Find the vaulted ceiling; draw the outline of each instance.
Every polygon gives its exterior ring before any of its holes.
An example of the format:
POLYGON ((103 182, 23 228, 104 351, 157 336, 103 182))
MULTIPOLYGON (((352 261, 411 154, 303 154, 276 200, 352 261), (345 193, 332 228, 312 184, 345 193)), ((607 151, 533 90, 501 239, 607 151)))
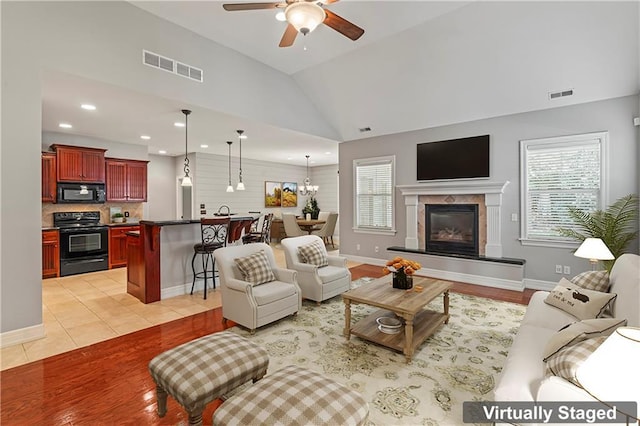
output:
MULTIPOLYGON (((307 36, 298 35, 293 47, 279 49, 278 44, 286 24, 275 19, 275 10, 225 12, 220 1, 188 1, 132 2, 136 7, 247 56, 249 65, 262 63, 284 74, 315 107, 330 132, 303 131, 263 122, 251 122, 223 111, 198 111, 214 124, 224 120, 233 127, 252 128, 255 134, 268 135, 269 142, 256 147, 246 146, 246 157, 260 158, 281 148, 289 153, 277 158, 291 155, 294 144, 299 165, 304 162, 302 152, 312 152, 322 165, 336 161, 337 143, 360 138, 390 134, 515 113, 556 107, 636 94, 640 91, 639 56, 640 11, 637 2, 629 1, 508 2, 357 1, 343 0, 324 7, 365 29, 364 35, 354 42, 326 26, 321 26, 307 36), (551 100, 548 93, 572 88, 573 96, 551 100), (363 134, 360 129, 366 127, 372 130, 363 134)), ((61 103, 73 93, 73 83, 62 76, 53 76, 45 82, 43 116, 45 130, 59 131, 55 111, 65 108, 61 103), (57 89, 66 81, 64 91, 57 89)), ((134 106, 139 113, 159 100, 124 91, 118 94, 119 104, 134 106)), ((121 107, 110 119, 122 123, 118 128, 139 126, 140 119, 130 109, 121 107)), ((160 138, 149 144, 149 153, 159 148, 178 154, 184 145, 174 138, 165 141, 160 138)), ((114 125, 93 123, 92 136, 121 141, 124 136, 114 134, 114 125)), ((201 132, 213 140, 227 140, 233 135, 219 135, 213 126, 201 132)), ((86 91, 92 83, 84 82, 86 91)))

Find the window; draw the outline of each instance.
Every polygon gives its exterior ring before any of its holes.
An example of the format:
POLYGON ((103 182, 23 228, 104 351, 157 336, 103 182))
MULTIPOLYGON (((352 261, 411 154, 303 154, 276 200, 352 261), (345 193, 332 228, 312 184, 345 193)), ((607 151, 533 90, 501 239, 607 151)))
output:
POLYGON ((520 151, 521 157, 521 210, 522 214, 521 237, 522 244, 564 247, 574 247, 575 242, 559 235, 557 228, 562 227, 569 228, 574 225, 567 211, 570 206, 581 210, 590 211, 602 208, 605 200, 606 164, 605 158, 608 132, 595 133, 553 138, 521 141, 520 151))
POLYGON ((395 156, 389 156, 357 160, 353 162, 355 192, 354 203, 354 231, 359 232, 384 233, 395 233, 394 224, 394 188, 395 156))

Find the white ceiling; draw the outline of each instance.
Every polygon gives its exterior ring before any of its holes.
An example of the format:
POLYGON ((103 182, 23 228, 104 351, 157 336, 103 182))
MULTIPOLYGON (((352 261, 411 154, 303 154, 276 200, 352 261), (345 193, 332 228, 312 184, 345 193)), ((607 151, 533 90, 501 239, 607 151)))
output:
POLYGON ((336 164, 338 142, 414 130, 526 111, 549 108, 639 93, 640 79, 638 68, 638 5, 631 2, 497 2, 371 1, 343 0, 325 7, 365 29, 365 34, 355 43, 325 25, 305 37, 299 35, 292 48, 277 47, 286 24, 275 20, 275 10, 224 12, 221 1, 182 1, 132 2, 139 8, 174 23, 291 76, 291 84, 297 84, 340 139, 332 140, 211 110, 54 72, 43 77, 43 130, 67 132, 121 142, 147 145, 149 154, 164 148, 170 156, 184 154, 184 129, 174 127, 173 122, 185 120, 179 109, 187 108, 195 111, 189 118, 189 151, 226 153, 225 140, 237 141, 237 135, 227 129, 244 128, 249 138, 243 144, 243 157, 303 165, 305 153, 311 155, 312 165, 336 164), (575 96, 551 102, 547 97, 549 91, 574 88, 575 96), (98 109, 90 112, 78 108, 82 102, 94 103, 98 109), (62 120, 73 124, 73 129, 63 130, 57 126, 62 120), (359 134, 358 127, 371 126, 371 133, 359 134), (138 138, 143 133, 153 137, 147 142, 138 138))

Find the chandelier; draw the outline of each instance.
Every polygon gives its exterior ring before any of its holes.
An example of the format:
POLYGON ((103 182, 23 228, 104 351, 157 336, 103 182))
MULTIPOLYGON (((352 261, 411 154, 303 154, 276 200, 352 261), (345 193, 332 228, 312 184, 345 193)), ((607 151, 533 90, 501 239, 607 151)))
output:
POLYGON ((315 196, 319 188, 317 185, 312 185, 309 176, 309 155, 306 155, 306 176, 300 190, 300 195, 305 196, 311 196, 311 197, 315 196))

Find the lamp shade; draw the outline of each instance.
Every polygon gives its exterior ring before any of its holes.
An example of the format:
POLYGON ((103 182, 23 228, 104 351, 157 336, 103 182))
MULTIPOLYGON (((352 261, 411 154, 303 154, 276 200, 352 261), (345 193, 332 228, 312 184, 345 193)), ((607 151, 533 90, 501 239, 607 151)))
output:
POLYGON ((326 16, 325 11, 315 3, 302 1, 289 4, 285 10, 285 16, 287 21, 298 31, 305 35, 308 33, 313 31, 319 24, 323 22, 326 16))
MULTIPOLYGON (((637 364, 640 359, 640 328, 626 327, 620 327, 607 338, 587 359, 576 371, 576 377, 581 386, 597 399, 603 402, 613 402, 624 401, 637 402, 640 406, 640 369, 637 364)), ((624 413, 625 415, 637 418, 639 413, 624 413)))
POLYGON ((614 256, 602 240, 598 238, 586 238, 574 254, 575 256, 592 260, 613 260, 614 256))

